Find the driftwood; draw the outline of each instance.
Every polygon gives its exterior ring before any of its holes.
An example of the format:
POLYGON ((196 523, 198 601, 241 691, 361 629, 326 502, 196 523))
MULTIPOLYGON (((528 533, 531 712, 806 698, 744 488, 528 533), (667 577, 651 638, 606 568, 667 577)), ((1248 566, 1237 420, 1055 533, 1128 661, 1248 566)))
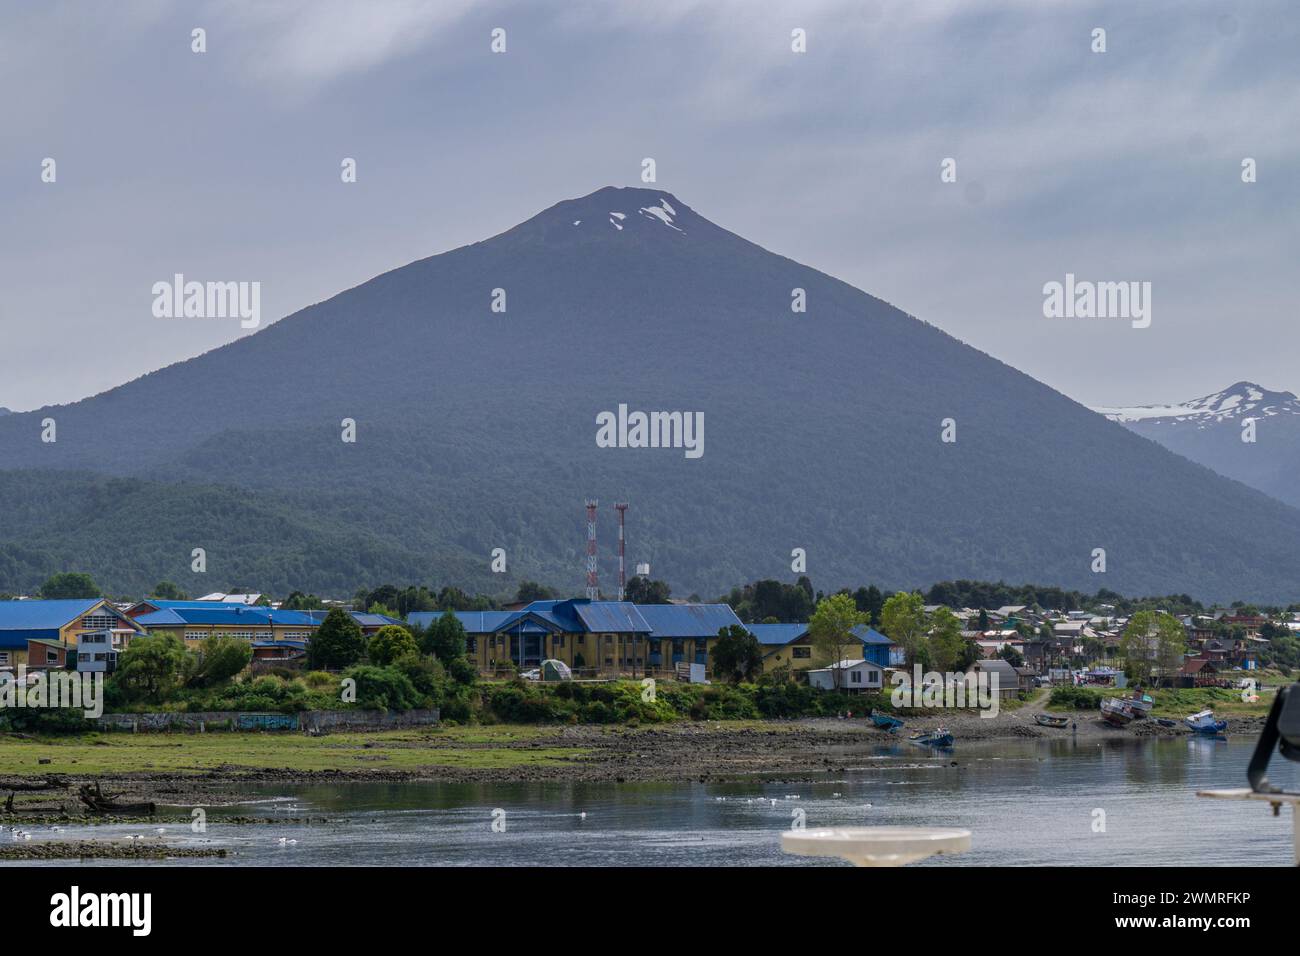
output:
POLYGON ((3 806, 3 812, 8 815, 19 815, 24 814, 36 816, 47 816, 54 815, 68 817, 67 807, 63 804, 49 805, 32 805, 28 804, 21 807, 14 807, 15 794, 11 792, 6 799, 3 806))
POLYGON ((102 793, 99 782, 97 780, 92 789, 91 785, 81 785, 78 795, 80 800, 87 807, 87 812, 101 814, 142 815, 154 815, 156 805, 152 802, 118 803, 116 795, 106 795, 102 793))

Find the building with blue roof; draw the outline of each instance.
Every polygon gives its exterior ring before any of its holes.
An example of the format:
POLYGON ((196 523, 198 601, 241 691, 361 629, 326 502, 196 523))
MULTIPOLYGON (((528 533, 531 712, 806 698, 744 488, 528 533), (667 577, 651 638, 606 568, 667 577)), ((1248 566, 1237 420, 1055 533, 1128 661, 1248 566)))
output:
MULTIPOLYGON (((793 671, 810 669, 813 665, 815 652, 807 623, 746 624, 747 629, 756 637, 764 651, 763 665, 765 671, 781 667, 788 667, 793 671)), ((862 643, 861 659, 867 660, 880 667, 901 666, 903 658, 903 649, 888 638, 866 625, 858 625, 851 630, 852 636, 862 643)))
POLYGON ((172 634, 181 638, 188 647, 193 647, 210 637, 220 636, 246 640, 251 643, 280 642, 308 642, 320 623, 304 612, 225 602, 173 602, 170 606, 139 615, 134 621, 150 634, 172 634))
MULTIPOLYGON (((545 658, 563 661, 577 674, 610 676, 670 672, 680 663, 707 663, 709 643, 724 627, 744 625, 726 604, 680 604, 646 605, 629 602, 570 599, 535 601, 518 610, 453 612, 467 633, 469 654, 483 673, 494 673, 510 666, 522 669, 537 667, 545 658)), ((412 612, 407 618, 408 623, 428 628, 443 612, 412 612)))
POLYGON ((107 632, 114 649, 124 648, 131 638, 143 631, 132 620, 105 599, 89 599, 0 601, 0 669, 11 669, 21 665, 31 668, 61 667, 76 657, 74 651, 82 634, 107 632))

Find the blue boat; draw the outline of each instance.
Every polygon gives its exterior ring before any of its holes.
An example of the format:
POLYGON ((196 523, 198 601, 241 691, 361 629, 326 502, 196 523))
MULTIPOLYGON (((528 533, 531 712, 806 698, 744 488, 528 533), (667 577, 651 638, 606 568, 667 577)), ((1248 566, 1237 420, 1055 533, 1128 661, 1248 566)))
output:
POLYGON ((904 721, 896 717, 884 714, 878 714, 873 712, 870 716, 873 723, 876 727, 886 730, 890 732, 895 732, 904 725, 904 721))
POLYGON ((940 748, 951 748, 955 739, 952 733, 941 727, 933 731, 915 735, 909 738, 910 741, 919 745, 940 748))
POLYGON ((1228 720, 1216 719, 1212 710, 1207 709, 1185 718, 1185 722, 1191 731, 1198 734, 1215 735, 1224 733, 1228 726, 1228 720))

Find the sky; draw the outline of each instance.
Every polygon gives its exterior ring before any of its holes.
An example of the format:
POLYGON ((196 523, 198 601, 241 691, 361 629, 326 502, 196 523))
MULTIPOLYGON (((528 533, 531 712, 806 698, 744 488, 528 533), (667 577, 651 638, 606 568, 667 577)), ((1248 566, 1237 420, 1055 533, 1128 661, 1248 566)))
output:
POLYGON ((1055 4, 1032 0, 880 0, 583 2, 368 1, 2 2, 0 29, 0 405, 19 411, 77 400, 251 333, 229 318, 178 322, 153 315, 153 284, 173 277, 260 282, 263 325, 405 263, 495 235, 557 202, 609 185, 641 185, 642 159, 655 159, 656 183, 720 226, 870 292, 1090 406, 1176 402, 1219 390, 1240 379, 1300 393, 1297 238, 1300 222, 1300 11, 1290 2, 1119 2, 1055 4), (1079 280, 1151 282, 1151 322, 1044 317, 1044 284, 1079 280), (341 182, 343 158, 356 159, 356 183, 341 182), (1257 182, 1242 183, 1242 159, 1255 159, 1257 182), (956 182, 942 182, 942 162, 956 160, 956 182), (206 31, 206 53, 192 50, 194 28, 206 31), (792 50, 794 29, 806 31, 806 53, 792 50), (491 50, 495 28, 505 30, 505 53, 491 50), (1094 52, 1096 28, 1105 29, 1106 52, 1094 52))

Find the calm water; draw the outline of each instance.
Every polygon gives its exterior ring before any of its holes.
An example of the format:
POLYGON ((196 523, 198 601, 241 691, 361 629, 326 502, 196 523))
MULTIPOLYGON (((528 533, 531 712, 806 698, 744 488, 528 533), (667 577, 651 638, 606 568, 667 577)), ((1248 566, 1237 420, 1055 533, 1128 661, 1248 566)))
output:
MULTIPOLYGON (((1253 739, 1217 741, 1180 739, 1074 743, 1068 739, 960 743, 952 755, 931 755, 907 743, 862 754, 857 769, 818 784, 415 784, 322 786, 267 790, 264 803, 209 810, 207 834, 192 834, 187 824, 167 824, 168 843, 224 846, 235 854, 225 860, 180 860, 166 865, 756 865, 837 865, 787 856, 780 851, 778 835, 801 808, 809 825, 957 825, 973 831, 972 851, 921 865, 1139 864, 1144 865, 1292 864, 1290 813, 1274 819, 1264 804, 1196 799, 1196 789, 1243 786, 1253 739), (327 815, 328 825, 224 824, 223 815, 327 815), (1106 833, 1093 833, 1094 808, 1105 810, 1106 833), (505 810, 505 832, 492 832, 493 810, 505 810)), ((69 828, 63 836, 105 838, 141 833, 154 838, 156 825, 69 828)), ((1274 781, 1296 787, 1295 764, 1275 763, 1274 781)), ((45 827, 33 828, 36 840, 50 835, 45 827)))

